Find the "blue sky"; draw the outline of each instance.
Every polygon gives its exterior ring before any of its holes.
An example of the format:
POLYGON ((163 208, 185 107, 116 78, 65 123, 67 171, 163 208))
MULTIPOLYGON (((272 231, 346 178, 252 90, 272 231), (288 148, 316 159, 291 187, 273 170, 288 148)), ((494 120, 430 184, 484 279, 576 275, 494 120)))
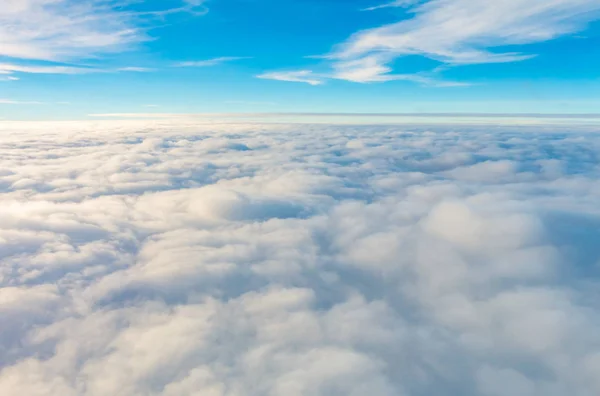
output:
POLYGON ((4 0, 0 15, 0 119, 81 119, 93 114, 142 113, 317 112, 404 113, 424 112, 509 113, 600 113, 600 0, 507 0, 494 2, 478 0, 402 0, 392 1, 363 0, 4 0))

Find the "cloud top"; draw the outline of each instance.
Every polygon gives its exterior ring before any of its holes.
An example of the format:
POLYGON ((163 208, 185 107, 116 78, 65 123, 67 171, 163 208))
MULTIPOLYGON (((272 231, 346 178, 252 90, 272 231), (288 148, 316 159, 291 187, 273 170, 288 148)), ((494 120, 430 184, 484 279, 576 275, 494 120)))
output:
POLYGON ((599 393, 600 349, 598 291, 600 273, 599 138, 595 127, 401 126, 214 124, 165 119, 157 122, 4 123, 0 144, 0 264, 0 394, 89 396, 174 395, 447 395, 594 395, 599 393))

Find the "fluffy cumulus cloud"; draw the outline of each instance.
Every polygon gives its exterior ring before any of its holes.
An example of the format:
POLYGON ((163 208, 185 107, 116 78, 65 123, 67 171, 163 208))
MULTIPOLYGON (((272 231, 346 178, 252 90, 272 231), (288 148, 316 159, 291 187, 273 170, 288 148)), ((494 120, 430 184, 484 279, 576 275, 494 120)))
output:
POLYGON ((183 122, 141 122, 51 123, 3 123, 0 154, 0 395, 72 396, 191 395, 213 396, 294 395, 414 396, 427 395, 541 396, 560 395, 594 396, 600 393, 600 247, 600 138, 594 129, 560 127, 445 127, 187 124, 183 122))

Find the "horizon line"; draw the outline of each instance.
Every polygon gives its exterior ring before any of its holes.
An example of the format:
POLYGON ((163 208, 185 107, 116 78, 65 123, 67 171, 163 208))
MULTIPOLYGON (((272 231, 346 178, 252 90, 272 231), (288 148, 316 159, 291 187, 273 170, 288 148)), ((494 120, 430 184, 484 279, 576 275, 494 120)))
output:
POLYGON ((196 117, 301 117, 426 117, 479 118, 564 118, 585 119, 600 118, 600 113, 463 113, 459 112, 445 113, 436 112, 426 113, 352 113, 334 112, 330 113, 320 112, 251 112, 249 113, 100 113, 88 114, 87 117, 98 118, 150 118, 154 117, 163 118, 196 117))

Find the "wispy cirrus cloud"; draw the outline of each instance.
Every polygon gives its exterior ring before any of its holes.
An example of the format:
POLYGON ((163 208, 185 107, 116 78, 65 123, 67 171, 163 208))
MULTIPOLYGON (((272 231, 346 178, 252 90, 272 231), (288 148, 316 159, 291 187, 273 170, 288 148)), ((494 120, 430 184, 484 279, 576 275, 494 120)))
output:
POLYGON ((519 46, 547 41, 584 30, 588 23, 600 17, 600 0, 517 0, 495 1, 465 0, 399 0, 365 9, 369 11, 392 7, 409 7, 410 18, 394 23, 358 32, 336 47, 333 52, 321 58, 329 60, 329 67, 333 70, 327 77, 363 83, 411 79, 418 82, 427 82, 418 75, 412 78, 394 74, 391 64, 402 57, 418 55, 438 61, 443 65, 454 66, 473 64, 518 62, 533 58, 535 54, 516 51, 494 51, 494 49, 509 46, 519 46))
POLYGON ((129 66, 131 67, 122 67, 117 69, 117 71, 130 72, 140 72, 138 73, 151 72, 155 70, 155 69, 143 67, 135 67, 129 66))
POLYGON ((187 61, 179 62, 174 65, 176 67, 211 67, 220 65, 225 63, 242 60, 251 59, 251 57, 228 56, 224 57, 220 57, 203 60, 195 61, 187 61))
POLYGON ((29 65, 9 63, 0 63, 0 74, 11 74, 17 72, 39 74, 81 74, 93 72, 97 72, 97 69, 82 67, 71 66, 55 65, 35 65, 27 64, 29 65))
MULTIPOLYGON (((103 55, 132 49, 137 44, 149 39, 147 32, 160 14, 184 12, 199 14, 205 12, 204 0, 179 0, 173 7, 145 12, 135 12, 131 6, 137 2, 129 0, 3 0, 0 9, 0 56, 17 61, 27 60, 31 62, 78 62, 84 59, 98 58, 103 55)), ((88 71, 83 68, 75 68, 43 64, 35 67, 13 65, 11 71, 29 73, 47 72, 71 74, 88 71)))
POLYGON ((146 39, 144 32, 137 28, 132 13, 123 11, 121 7, 125 4, 121 1, 77 0, 5 0, 0 12, 0 55, 17 59, 26 59, 48 61, 62 61, 89 57, 104 53, 123 50, 132 44, 146 39))
POLYGON ((315 86, 323 84, 325 79, 323 75, 318 75, 309 70, 300 70, 298 71, 290 71, 270 72, 262 74, 257 76, 257 78, 291 82, 297 82, 306 83, 315 86))
POLYGON ((257 78, 281 81, 305 83, 315 86, 324 84, 328 79, 337 80, 341 80, 359 83, 384 82, 391 81, 411 81, 425 86, 442 87, 450 87, 467 86, 472 84, 463 82, 444 80, 437 76, 438 71, 426 72, 411 74, 393 74, 391 68, 380 64, 370 58, 366 58, 347 64, 336 65, 333 72, 320 74, 307 70, 291 71, 269 72, 257 76, 257 78))
POLYGON ((342 62, 334 64, 334 72, 329 75, 329 78, 359 83, 385 82, 388 81, 411 81, 425 86, 446 87, 454 87, 472 85, 468 83, 457 81, 445 80, 440 77, 440 73, 445 69, 441 67, 430 71, 409 74, 393 73, 393 69, 384 63, 382 63, 380 58, 376 56, 366 56, 366 57, 346 62, 342 62))
POLYGON ((391 2, 377 5, 362 9, 362 11, 372 11, 385 8, 396 7, 406 7, 411 6, 417 3, 423 2, 423 0, 397 0, 391 2))
POLYGON ((7 99, 0 99, 0 105, 39 105, 43 104, 43 102, 33 101, 22 101, 7 99))
POLYGON ((162 17, 170 14, 183 13, 183 12, 193 14, 198 16, 206 14, 209 11, 205 4, 208 0, 179 0, 179 4, 173 7, 156 10, 148 11, 141 13, 137 13, 140 15, 149 15, 158 16, 162 17))
POLYGON ((0 63, 0 80, 3 78, 7 80, 19 80, 19 78, 11 75, 15 73, 42 74, 78 74, 101 73, 132 72, 138 72, 138 73, 155 71, 154 69, 142 67, 129 67, 111 68, 103 68, 76 66, 69 66, 53 64, 30 64, 0 63), (1 77, 1 75, 9 75, 5 77, 1 77))
MULTIPOLYGON (((561 36, 583 30, 589 22, 599 17, 600 0, 518 0, 487 2, 475 0, 432 0, 412 8, 413 18, 377 28, 359 32, 342 44, 328 57, 334 61, 334 67, 365 74, 365 62, 373 71, 371 80, 377 81, 390 70, 386 67, 395 59, 410 55, 421 55, 449 65, 513 62, 529 59, 536 54, 513 52, 492 52, 495 47, 530 44, 551 40, 561 36)), ((406 6, 408 2, 400 1, 385 6, 406 6)))

